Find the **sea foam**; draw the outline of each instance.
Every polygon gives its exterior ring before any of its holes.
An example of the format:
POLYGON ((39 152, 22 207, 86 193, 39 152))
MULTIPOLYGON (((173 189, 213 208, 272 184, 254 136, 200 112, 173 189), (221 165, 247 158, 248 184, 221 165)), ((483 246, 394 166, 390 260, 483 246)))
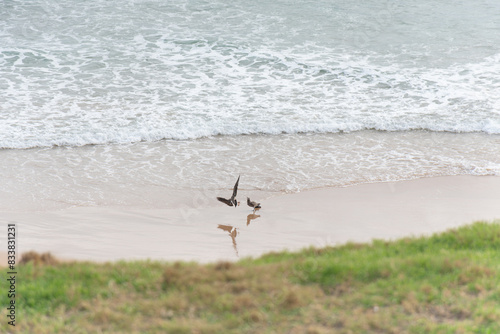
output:
MULTIPOLYGON (((451 42, 435 48, 412 46, 408 35, 399 49, 348 44, 340 37, 349 32, 349 25, 342 20, 341 5, 336 13, 330 5, 324 13, 305 5, 304 10, 311 11, 320 22, 327 23, 333 14, 339 26, 320 26, 318 34, 301 19, 300 11, 286 9, 282 3, 271 6, 268 15, 255 15, 256 8, 243 5, 230 6, 221 2, 193 7, 189 3, 164 5, 153 2, 131 1, 110 11, 117 4, 92 1, 86 5, 65 1, 52 6, 50 1, 39 0, 40 7, 13 3, 0 23, 5 32, 0 49, 0 148, 16 148, 138 142, 166 139, 186 140, 221 135, 320 133, 350 132, 371 129, 383 131, 406 131, 420 129, 441 132, 469 132, 500 133, 500 83, 497 75, 500 71, 500 54, 480 48, 468 61, 463 56, 447 62, 435 60, 442 56, 444 45, 450 53, 457 47, 451 42), (47 15, 42 28, 28 20, 47 15), (327 32, 339 40, 339 44, 327 39, 327 32), (228 24, 243 22, 230 30, 228 24)), ((404 9, 397 7, 393 14, 399 16, 404 9)))

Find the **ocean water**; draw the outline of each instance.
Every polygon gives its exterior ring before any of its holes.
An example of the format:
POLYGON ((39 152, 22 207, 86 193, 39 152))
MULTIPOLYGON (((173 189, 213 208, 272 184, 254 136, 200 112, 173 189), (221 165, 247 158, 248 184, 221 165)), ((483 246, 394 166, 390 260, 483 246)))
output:
POLYGON ((263 196, 326 187, 444 175, 500 175, 500 2, 493 0, 398 1, 372 0, 357 3, 350 1, 204 1, 90 0, 85 2, 45 0, 22 1, 4 0, 0 4, 0 208, 4 210, 42 210, 73 206, 135 206, 159 207, 193 203, 193 191, 207 198, 231 188, 238 174, 242 175, 241 189, 263 196))

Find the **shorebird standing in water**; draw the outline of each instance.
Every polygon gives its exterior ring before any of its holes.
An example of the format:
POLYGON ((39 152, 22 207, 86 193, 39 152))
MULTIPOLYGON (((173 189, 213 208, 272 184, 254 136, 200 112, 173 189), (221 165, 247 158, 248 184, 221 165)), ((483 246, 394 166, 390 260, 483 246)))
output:
POLYGON ((239 184, 240 176, 239 176, 235 185, 233 189, 233 193, 230 199, 226 199, 221 197, 217 197, 217 201, 218 200, 223 203, 224 203, 229 206, 233 206, 235 207, 239 204, 236 199, 238 184, 239 184))
POLYGON ((253 208, 254 208, 254 214, 255 212, 255 211, 260 209, 261 207, 260 203, 254 202, 256 201, 251 201, 249 197, 247 197, 247 205, 253 208))

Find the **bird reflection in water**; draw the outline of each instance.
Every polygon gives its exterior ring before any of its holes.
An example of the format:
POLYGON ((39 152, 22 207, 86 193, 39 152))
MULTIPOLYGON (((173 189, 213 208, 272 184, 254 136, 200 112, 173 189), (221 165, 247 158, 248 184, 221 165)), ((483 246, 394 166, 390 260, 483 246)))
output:
POLYGON ((247 223, 246 225, 248 226, 252 220, 256 219, 260 217, 260 215, 257 215, 254 213, 250 214, 247 217, 247 223))
POLYGON ((227 232, 228 232, 232 240, 234 251, 235 249, 236 256, 240 256, 238 254, 237 244, 236 241, 236 237, 238 233, 237 228, 234 227, 229 225, 223 225, 219 224, 218 227, 218 228, 227 232))
MULTIPOLYGON (((235 227, 230 225, 226 225, 218 224, 217 228, 222 230, 228 232, 228 233, 232 240, 234 251, 235 249, 236 256, 239 256, 237 247, 236 238, 239 233, 238 228, 235 227)), ((256 219, 260 217, 261 216, 254 213, 252 213, 247 216, 247 226, 249 225, 251 221, 256 219)))

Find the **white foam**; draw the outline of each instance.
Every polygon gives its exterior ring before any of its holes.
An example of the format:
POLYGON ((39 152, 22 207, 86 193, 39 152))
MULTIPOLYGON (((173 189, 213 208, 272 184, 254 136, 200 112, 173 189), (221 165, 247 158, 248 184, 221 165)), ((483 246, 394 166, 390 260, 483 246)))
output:
MULTIPOLYGON (((359 50, 316 40, 301 40, 301 34, 308 30, 305 22, 296 22, 300 28, 295 37, 279 31, 277 24, 291 24, 275 7, 269 15, 252 16, 253 8, 213 3, 202 10, 183 4, 165 6, 133 1, 112 11, 113 3, 93 2, 87 7, 63 1, 46 13, 52 19, 40 30, 36 26, 20 32, 8 21, 2 21, 6 36, 0 50, 0 85, 5 89, 0 97, 0 148, 17 148, 153 141, 161 139, 191 139, 217 135, 350 132, 371 129, 386 131, 404 131, 420 129, 442 132, 471 132, 500 133, 500 83, 497 78, 500 68, 500 53, 467 62, 437 66, 424 60, 432 50, 412 48, 410 43, 401 51, 359 50), (232 22, 223 21, 224 17, 244 22, 245 30, 228 29, 232 22), (86 13, 89 25, 79 25, 82 13, 86 13), (138 8, 144 14, 140 18, 136 14, 138 8)), ((14 10, 28 10, 21 4, 16 4, 14 10)), ((34 11, 33 16, 42 15, 43 11, 34 11)))

